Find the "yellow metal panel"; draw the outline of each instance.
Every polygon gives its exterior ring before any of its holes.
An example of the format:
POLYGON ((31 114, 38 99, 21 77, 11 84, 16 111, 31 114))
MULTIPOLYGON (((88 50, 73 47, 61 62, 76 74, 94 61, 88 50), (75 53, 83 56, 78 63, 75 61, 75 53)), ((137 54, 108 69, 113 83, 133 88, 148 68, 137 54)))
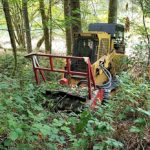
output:
POLYGON ((99 68, 100 68, 99 66, 100 61, 101 62, 105 62, 104 63, 105 68, 110 68, 110 71, 112 75, 116 75, 114 74, 119 73, 124 69, 126 69, 127 65, 126 67, 126 62, 127 56, 123 54, 116 53, 114 50, 113 52, 104 56, 103 56, 92 65, 92 69, 94 77, 95 80, 97 85, 102 85, 100 84, 104 83, 108 80, 106 76, 102 70, 101 69, 99 70, 99 74, 98 75, 96 71, 98 67, 99 68))
MULTIPOLYGON (((125 68, 125 59, 127 58, 124 54, 116 53, 114 47, 114 40, 111 41, 111 35, 107 33, 103 32, 99 32, 93 31, 94 32, 89 31, 91 32, 81 33, 79 34, 82 36, 93 36, 97 35, 99 42, 98 48, 97 61, 93 64, 92 65, 92 70, 96 84, 98 85, 102 85, 104 83, 108 81, 107 77, 99 66, 100 61, 101 62, 104 62, 104 67, 108 68, 112 68, 110 70, 112 75, 116 75, 115 74, 120 72, 121 70, 121 69, 125 68), (107 52, 108 53, 104 54, 100 57, 99 56, 101 48, 101 40, 103 39, 107 39, 109 40, 107 52), (97 67, 99 70, 99 72, 97 72, 97 67)), ((71 83, 74 84, 78 82, 80 80, 75 80, 71 78, 71 83)))

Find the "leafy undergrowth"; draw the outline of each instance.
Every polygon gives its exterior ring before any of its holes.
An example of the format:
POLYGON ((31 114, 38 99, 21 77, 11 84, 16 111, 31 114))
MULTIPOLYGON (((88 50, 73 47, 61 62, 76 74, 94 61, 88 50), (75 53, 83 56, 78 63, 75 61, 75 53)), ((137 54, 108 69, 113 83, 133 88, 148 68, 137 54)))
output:
POLYGON ((11 76, 13 57, 7 55, 0 58, 0 100, 0 149, 13 149, 18 150, 22 149, 27 150, 31 149, 70 150, 108 150, 125 149, 129 150, 138 149, 150 149, 150 87, 147 80, 134 81, 127 73, 122 74, 119 78, 121 84, 119 89, 115 96, 112 97, 108 105, 102 106, 98 106, 94 111, 87 108, 80 114, 70 113, 68 114, 60 112, 54 113, 50 110, 42 107, 43 102, 45 99, 41 93, 48 87, 46 85, 36 86, 33 79, 34 76, 32 72, 31 64, 26 61, 23 56, 18 56, 19 60, 16 76, 11 76))

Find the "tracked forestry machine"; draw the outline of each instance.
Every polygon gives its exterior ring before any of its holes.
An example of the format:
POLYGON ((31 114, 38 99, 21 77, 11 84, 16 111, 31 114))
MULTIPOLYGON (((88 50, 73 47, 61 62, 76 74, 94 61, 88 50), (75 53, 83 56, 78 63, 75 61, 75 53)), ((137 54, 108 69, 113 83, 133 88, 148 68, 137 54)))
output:
POLYGON ((39 84, 42 78, 46 82, 45 71, 52 72, 57 72, 62 73, 63 77, 59 81, 60 84, 64 86, 68 86, 69 89, 66 93, 61 86, 62 90, 58 90, 48 89, 45 94, 51 99, 53 98, 55 103, 55 109, 70 110, 76 111, 87 105, 94 109, 98 102, 103 103, 107 101, 109 93, 117 87, 117 83, 116 74, 117 74, 124 69, 126 56, 125 56, 124 33, 124 26, 118 24, 96 23, 89 25, 89 32, 74 33, 74 39, 73 52, 72 56, 61 56, 49 54, 37 53, 32 53, 26 56, 32 59, 33 68, 35 75, 36 82, 39 84), (55 68, 56 59, 61 59, 64 63, 64 68, 55 68), (40 63, 40 59, 45 58, 48 62, 49 65, 47 67, 43 67, 40 63), (87 89, 86 95, 80 95, 77 89, 87 89), (71 88, 75 88, 76 93, 72 93, 71 88), (41 74, 41 79, 40 78, 39 74, 41 74))

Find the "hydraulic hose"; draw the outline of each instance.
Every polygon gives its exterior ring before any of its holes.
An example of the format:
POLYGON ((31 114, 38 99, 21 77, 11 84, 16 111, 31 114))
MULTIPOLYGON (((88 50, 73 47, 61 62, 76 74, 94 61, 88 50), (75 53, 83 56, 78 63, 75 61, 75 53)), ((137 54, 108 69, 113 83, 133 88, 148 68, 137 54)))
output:
MULTIPOLYGON (((99 65, 100 68, 98 69, 102 69, 104 73, 107 77, 108 78, 108 82, 100 86, 101 85, 96 85, 97 88, 107 88, 107 89, 111 87, 112 77, 112 76, 108 69, 105 68, 101 62, 99 65)), ((76 85, 78 86, 82 83, 87 83, 87 80, 82 80, 76 85)))
POLYGON ((108 78, 108 82, 100 86, 99 85, 95 85, 99 88, 110 88, 112 80, 112 76, 109 70, 104 67, 103 64, 100 63, 99 66, 103 71, 107 77, 108 78))

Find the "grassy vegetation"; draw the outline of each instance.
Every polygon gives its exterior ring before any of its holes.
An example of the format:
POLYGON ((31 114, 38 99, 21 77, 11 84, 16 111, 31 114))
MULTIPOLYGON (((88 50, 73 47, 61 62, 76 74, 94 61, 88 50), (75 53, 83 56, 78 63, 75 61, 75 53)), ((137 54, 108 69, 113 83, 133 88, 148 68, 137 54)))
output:
MULTIPOLYGON (((13 65, 13 57, 7 54, 0 56, 0 129, 0 149, 21 150, 19 149, 27 150, 31 149, 70 150, 99 150, 126 149, 130 150, 137 149, 150 149, 150 86, 147 80, 142 78, 139 80, 135 80, 132 76, 125 72, 119 77, 120 83, 120 87, 116 95, 111 98, 108 105, 102 106, 98 106, 96 110, 93 111, 87 108, 80 114, 72 113, 68 114, 60 112, 56 113, 53 112, 49 109, 43 108, 42 104, 46 100, 42 93, 47 88, 47 84, 43 84, 39 86, 35 86, 34 77, 31 64, 21 55, 18 56, 18 68, 15 76, 12 75, 13 65)), ((51 87, 55 85, 51 85, 51 87)))

